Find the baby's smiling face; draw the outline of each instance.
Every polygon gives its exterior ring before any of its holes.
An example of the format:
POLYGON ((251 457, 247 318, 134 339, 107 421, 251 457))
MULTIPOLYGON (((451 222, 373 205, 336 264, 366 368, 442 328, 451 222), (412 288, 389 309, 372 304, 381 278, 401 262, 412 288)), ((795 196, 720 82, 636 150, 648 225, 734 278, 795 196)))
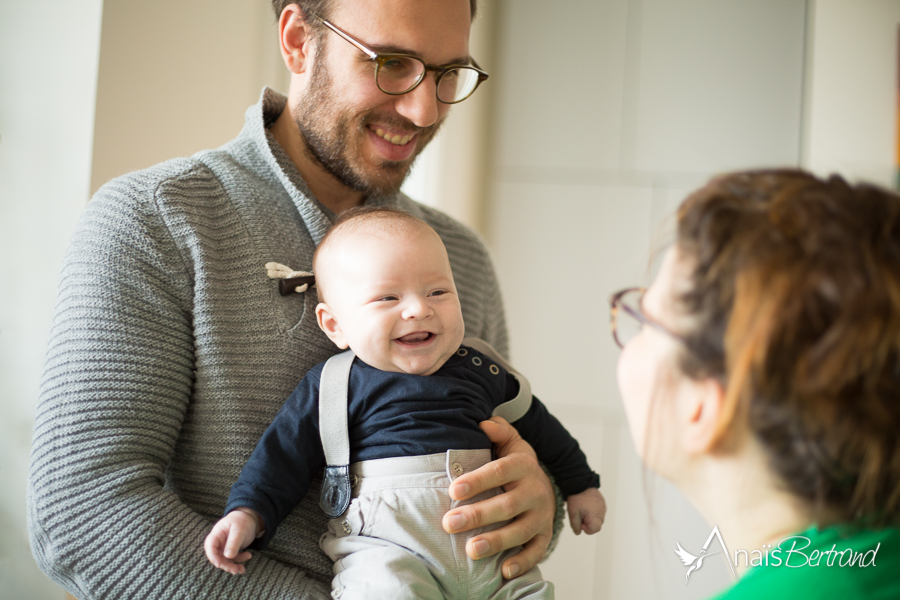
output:
POLYGON ((317 257, 316 274, 322 301, 316 309, 319 326, 340 349, 350 347, 362 361, 381 370, 428 376, 440 368, 458 349, 464 336, 464 325, 459 300, 446 250, 438 235, 424 224, 402 223, 388 229, 376 223, 358 230, 340 233, 317 257))

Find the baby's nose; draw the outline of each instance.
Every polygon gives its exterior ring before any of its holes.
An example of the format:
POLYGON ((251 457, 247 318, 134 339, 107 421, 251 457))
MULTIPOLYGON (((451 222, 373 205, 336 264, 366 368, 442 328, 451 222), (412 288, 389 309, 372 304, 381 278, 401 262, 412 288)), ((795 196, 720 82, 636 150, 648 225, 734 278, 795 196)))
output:
POLYGON ((432 311, 429 304, 426 299, 419 297, 412 297, 408 299, 403 311, 403 319, 419 319, 426 318, 432 314, 432 311))

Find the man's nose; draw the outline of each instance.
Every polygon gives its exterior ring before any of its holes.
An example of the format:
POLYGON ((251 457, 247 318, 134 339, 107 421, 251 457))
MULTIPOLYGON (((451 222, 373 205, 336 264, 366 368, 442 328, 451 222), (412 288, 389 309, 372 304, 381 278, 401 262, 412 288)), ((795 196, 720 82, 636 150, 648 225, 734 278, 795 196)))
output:
POLYGON ((405 320, 414 319, 424 319, 433 315, 433 311, 427 299, 419 296, 415 296, 407 299, 403 307, 402 316, 405 320))
POLYGON ((397 97, 395 101, 395 110, 418 127, 429 127, 437 121, 449 106, 439 102, 436 95, 435 73, 428 72, 421 83, 412 91, 397 97))

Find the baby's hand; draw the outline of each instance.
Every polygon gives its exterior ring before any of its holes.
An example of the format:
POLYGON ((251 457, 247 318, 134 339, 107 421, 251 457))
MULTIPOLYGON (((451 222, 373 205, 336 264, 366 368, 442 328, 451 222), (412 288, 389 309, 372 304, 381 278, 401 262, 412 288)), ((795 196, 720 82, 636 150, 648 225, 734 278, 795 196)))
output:
POLYGON ((597 533, 603 525, 607 509, 605 500, 598 488, 590 488, 578 494, 570 495, 567 499, 567 503, 570 523, 574 532, 577 536, 583 531, 589 534, 597 533))
POLYGON ((240 550, 250 544, 257 536, 261 521, 261 517, 255 511, 245 508, 239 508, 230 512, 216 523, 204 541, 204 550, 210 562, 215 566, 232 574, 242 574, 246 571, 243 563, 251 558, 251 552, 240 550))

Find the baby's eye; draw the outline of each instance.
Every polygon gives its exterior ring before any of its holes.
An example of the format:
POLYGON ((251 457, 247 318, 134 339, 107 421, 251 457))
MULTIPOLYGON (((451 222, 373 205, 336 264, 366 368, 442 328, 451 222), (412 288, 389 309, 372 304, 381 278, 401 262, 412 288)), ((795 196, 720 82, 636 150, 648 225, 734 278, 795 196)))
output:
POLYGON ((386 301, 395 301, 399 298, 393 295, 388 295, 386 296, 380 297, 375 300, 379 302, 386 301))
POLYGON ((435 290, 428 295, 431 296, 438 296, 446 294, 448 292, 445 290, 435 290))

